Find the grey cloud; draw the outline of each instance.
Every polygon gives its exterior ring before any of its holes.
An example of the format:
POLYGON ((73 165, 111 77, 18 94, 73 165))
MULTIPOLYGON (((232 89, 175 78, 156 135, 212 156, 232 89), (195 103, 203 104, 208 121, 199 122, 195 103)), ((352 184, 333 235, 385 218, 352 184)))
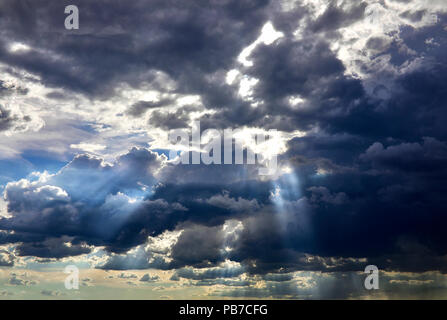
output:
POLYGON ((423 16, 426 12, 426 10, 411 11, 409 10, 404 12, 400 15, 400 16, 410 20, 411 21, 416 22, 421 20, 423 16))
POLYGON ((335 1, 330 1, 329 5, 325 11, 311 26, 312 30, 317 32, 322 31, 332 31, 337 29, 341 27, 345 27, 363 18, 365 13, 365 9, 367 6, 367 2, 361 1, 360 3, 347 1, 342 3, 349 8, 345 8, 336 5, 335 1))
POLYGON ((310 201, 313 202, 324 202, 336 205, 341 204, 347 201, 348 201, 348 199, 345 193, 341 192, 336 194, 332 194, 326 187, 312 187, 308 189, 312 194, 310 201))
POLYGON ((241 280, 221 279, 209 279, 207 280, 200 280, 195 282, 194 285, 197 286, 205 286, 222 285, 226 287, 244 287, 249 286, 253 284, 253 282, 249 280, 241 280))
POLYGON ((388 49, 390 44, 390 43, 389 39, 382 37, 373 37, 369 38, 366 44, 366 47, 369 49, 373 50, 374 53, 379 53, 384 51, 388 49))
POLYGON ((139 281, 144 282, 155 282, 159 280, 159 276, 151 276, 151 275, 147 273, 145 274, 141 277, 139 281))
POLYGON ((193 280, 199 280, 201 281, 206 280, 210 280, 226 278, 234 278, 239 276, 244 273, 244 267, 212 267, 214 268, 209 268, 202 271, 197 271, 192 268, 184 268, 178 269, 175 273, 171 278, 171 280, 175 280, 181 278, 193 280))
POLYGON ((260 206, 256 199, 248 200, 240 197, 237 199, 231 198, 228 193, 229 192, 225 192, 221 195, 215 195, 205 201, 212 206, 224 208, 236 211, 245 212, 255 211, 260 209, 260 206))
POLYGON ((0 105, 0 132, 3 131, 9 130, 18 131, 24 130, 26 128, 26 124, 30 122, 31 118, 28 116, 20 116, 16 114, 13 114, 11 110, 5 107, 0 105))
POLYGON ((154 111, 152 112, 149 120, 149 124, 167 130, 173 129, 184 128, 188 127, 189 122, 190 118, 189 113, 184 109, 178 109, 177 111, 173 112, 154 111))
POLYGON ((45 296, 55 297, 59 296, 64 295, 63 293, 57 290, 50 290, 44 289, 43 291, 42 289, 40 293, 45 296))
POLYGON ((360 157, 363 161, 368 161, 376 168, 400 170, 408 172, 423 171, 443 171, 447 162, 447 144, 434 138, 428 137, 424 137, 422 143, 402 143, 398 145, 391 145, 385 148, 381 143, 377 142, 370 146, 360 157))
POLYGON ((14 264, 15 258, 13 254, 8 251, 4 250, 0 250, 0 266, 4 266, 9 267, 14 266, 14 264))
POLYGON ((285 281, 289 281, 293 279, 293 275, 291 274, 283 273, 285 274, 267 274, 263 276, 263 280, 268 281, 275 281, 280 282, 285 281))
POLYGON ((90 253, 91 249, 84 244, 72 244, 66 245, 65 242, 69 240, 64 238, 64 237, 60 238, 50 238, 38 243, 23 243, 19 244, 16 250, 19 256, 31 256, 45 258, 60 258, 85 254, 90 253))
POLYGON ((267 281, 264 287, 258 288, 251 286, 239 288, 226 288, 214 291, 213 296, 265 298, 314 299, 400 299, 404 298, 431 299, 438 299, 445 290, 445 275, 437 273, 424 273, 394 274, 380 273, 380 290, 366 290, 363 285, 364 280, 366 275, 362 273, 349 273, 337 272, 322 276, 316 273, 297 273, 297 280, 281 282, 273 282, 267 281))
POLYGON ((15 293, 6 290, 2 290, 1 292, 0 290, 0 296, 6 297, 9 296, 13 296, 14 294, 15 293))
POLYGON ((117 277, 117 278, 124 279, 136 279, 137 277, 138 276, 134 274, 120 273, 117 277))
POLYGON ((42 257, 60 257, 90 252, 88 248, 84 247, 84 243, 97 244, 105 240, 111 244, 116 239, 120 238, 123 245, 137 245, 133 241, 146 241, 144 234, 134 234, 132 224, 136 222, 129 218, 135 210, 135 219, 147 219, 143 212, 149 211, 186 210, 177 204, 169 205, 160 199, 153 201, 146 201, 141 204, 141 208, 129 202, 129 198, 120 192, 131 190, 141 191, 142 186, 152 186, 155 181, 151 171, 159 169, 163 162, 163 158, 144 149, 133 148, 128 154, 120 156, 114 165, 104 164, 102 160, 84 155, 79 156, 44 183, 24 180, 7 185, 5 192, 9 210, 12 214, 12 218, 3 218, 1 222, 4 229, 24 232, 32 236, 18 236, 5 235, 5 241, 26 241, 18 247, 18 252, 23 255, 36 255, 42 257), (73 236, 70 248, 59 242, 64 239, 63 236, 73 236), (47 240, 37 239, 33 240, 33 234, 42 234, 46 234, 47 240), (96 222, 101 221, 110 227, 104 229, 95 227, 96 222), (129 244, 124 240, 128 237, 129 244))
POLYGON ((174 260, 176 265, 180 266, 189 265, 189 266, 204 267, 208 265, 214 265, 220 261, 223 261, 224 258, 221 252, 222 247, 224 243, 224 236, 221 227, 207 227, 193 226, 183 231, 176 244, 173 246, 171 255, 174 260))
POLYGON ((15 273, 12 273, 10 278, 7 282, 11 285, 18 286, 29 286, 36 285, 37 283, 36 281, 19 278, 17 276, 15 273))
POLYGON ((147 110, 155 108, 160 108, 168 105, 172 103, 173 101, 168 99, 164 99, 156 102, 150 101, 139 101, 135 103, 128 108, 127 113, 133 117, 138 117, 144 114, 147 110))
POLYGON ((126 5, 103 2, 78 1, 77 5, 82 10, 82 26, 78 32, 70 33, 63 28, 64 6, 70 3, 43 1, 30 3, 23 1, 6 1, 1 8, 0 15, 9 17, 2 20, 3 42, 13 39, 30 45, 33 49, 29 53, 11 54, 5 47, 5 42, 0 52, 0 60, 12 66, 21 67, 29 71, 40 75, 47 86, 58 87, 98 96, 108 96, 122 81, 137 87, 142 81, 151 81, 145 70, 161 70, 181 83, 180 90, 200 92, 203 81, 197 72, 210 74, 219 69, 227 67, 245 45, 251 42, 259 28, 265 20, 264 9, 269 1, 255 2, 245 0, 241 1, 213 2, 199 7, 192 3, 179 5, 176 1, 135 1, 126 5), (51 51, 53 55, 43 55, 38 49, 43 47, 51 51), (83 54, 86 50, 90 51, 88 55, 83 54))

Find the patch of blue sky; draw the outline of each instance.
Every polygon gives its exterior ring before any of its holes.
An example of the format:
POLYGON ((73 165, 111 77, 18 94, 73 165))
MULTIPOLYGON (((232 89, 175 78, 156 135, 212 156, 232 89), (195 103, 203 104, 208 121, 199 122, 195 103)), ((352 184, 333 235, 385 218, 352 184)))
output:
POLYGON ((32 172, 42 172, 46 171, 49 173, 55 173, 68 163, 68 161, 64 161, 49 154, 43 154, 38 151, 27 150, 23 153, 20 158, 8 159, 4 159, 0 160, 0 186, 4 186, 9 182, 19 180, 23 178, 27 178, 32 172))
POLYGON ((36 171, 41 172, 46 171, 50 173, 55 173, 58 171, 68 163, 68 161, 64 161, 55 157, 50 154, 46 153, 42 153, 38 151, 29 150, 22 153, 22 159, 30 163, 33 169, 32 171, 36 171))

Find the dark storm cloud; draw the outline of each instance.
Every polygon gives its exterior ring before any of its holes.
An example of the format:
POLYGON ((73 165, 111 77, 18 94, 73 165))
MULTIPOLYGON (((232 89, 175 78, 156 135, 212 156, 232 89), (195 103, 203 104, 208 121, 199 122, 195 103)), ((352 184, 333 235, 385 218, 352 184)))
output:
MULTIPOLYGON (((262 100, 268 99, 266 107, 255 110, 246 102, 237 97, 237 91, 225 84, 225 71, 232 67, 237 56, 243 48, 254 41, 262 25, 269 19, 280 22, 277 27, 288 34, 291 24, 296 25, 307 10, 301 7, 294 9, 293 17, 287 15, 265 1, 254 2, 250 1, 202 4, 199 10, 191 3, 179 6, 169 2, 141 1, 126 5, 83 2, 78 4, 82 13, 83 27, 79 32, 68 33, 58 25, 64 17, 56 14, 58 9, 62 10, 63 4, 51 4, 42 1, 34 3, 5 4, 3 10, 10 14, 6 34, 12 38, 20 36, 33 47, 43 46, 62 56, 62 60, 54 59, 51 55, 43 56, 34 51, 12 55, 5 50, 3 57, 7 63, 24 67, 41 75, 44 81, 51 85, 95 95, 103 95, 112 90, 122 81, 136 87, 142 81, 153 82, 153 70, 161 70, 178 82, 177 92, 200 94, 205 107, 224 109, 209 119, 201 119, 206 127, 226 128, 251 124, 272 128, 290 130, 300 127, 306 128, 319 121, 314 115, 324 107, 325 101, 314 101, 312 105, 320 106, 306 112, 294 112, 288 109, 281 100, 287 94, 304 94, 308 96, 314 88, 333 86, 323 93, 326 100, 339 100, 339 106, 348 104, 362 94, 359 82, 344 78, 342 64, 329 49, 328 43, 314 38, 311 30, 307 31, 306 37, 299 41, 282 40, 275 46, 260 46, 253 55, 255 66, 247 72, 261 80, 255 95, 262 100), (35 5, 39 14, 29 16, 28 26, 17 24, 13 17, 25 10, 31 10, 35 5), (341 77, 337 85, 326 77, 341 77), (21 28, 29 28, 29 35, 22 35, 21 28), (65 36, 55 39, 59 33, 65 36)), ((321 28, 334 28, 333 24, 360 19, 364 3, 342 8, 331 5, 316 24, 321 28)), ((189 117, 183 112, 163 113, 156 111, 150 124, 166 128, 185 127, 189 117)), ((139 102, 129 108, 129 116, 139 116, 148 108, 164 105, 144 102, 139 102)), ((334 109, 338 106, 328 106, 334 109)))
POLYGON ((16 248, 18 256, 31 256, 45 258, 60 258, 74 256, 89 253, 90 249, 84 245, 66 245, 63 238, 52 238, 36 243, 22 243, 16 248))
POLYGON ((180 83, 179 91, 200 92, 206 81, 203 76, 228 67, 243 47, 251 43, 265 20, 264 10, 268 1, 240 1, 212 2, 204 1, 180 3, 175 1, 133 1, 127 4, 107 1, 79 1, 75 4, 80 8, 82 22, 79 31, 70 32, 64 29, 64 7, 70 3, 66 1, 58 2, 41 0, 32 2, 22 1, 5 1, 0 8, 0 14, 3 18, 1 25, 3 31, 0 52, 0 60, 12 66, 17 66, 40 75, 47 86, 59 87, 92 95, 109 95, 121 81, 137 87, 142 81, 152 82, 149 70, 161 70, 180 83), (9 41, 19 41, 29 45, 33 48, 29 53, 12 54, 5 48, 9 41), (38 51, 39 47, 49 50, 50 54, 43 54, 38 51))
MULTIPOLYGON (((269 188, 267 184, 259 184, 255 181, 246 181, 243 185, 220 181, 205 179, 192 183, 176 185, 169 183, 174 176, 181 175, 184 169, 181 165, 177 166, 167 165, 165 157, 144 149, 133 148, 126 154, 119 156, 114 163, 105 163, 102 159, 86 155, 79 155, 57 173, 42 181, 33 181, 23 180, 8 184, 5 191, 5 197, 10 218, 1 218, 0 225, 3 230, 15 231, 15 233, 1 233, 0 243, 20 243, 17 249, 18 255, 48 258, 58 258, 83 254, 91 251, 87 245, 104 245, 110 251, 121 253, 146 242, 149 236, 155 236, 167 230, 174 230, 181 222, 198 222, 217 229, 230 217, 244 216, 261 207, 259 201, 268 201, 269 188), (133 203, 127 194, 146 198, 133 203), (157 171, 161 171, 160 182, 152 174, 157 171)), ((196 245, 197 255, 183 255, 181 246, 189 246, 196 241, 189 239, 189 235, 200 234, 200 229, 186 232, 172 249, 176 264, 180 266, 205 263, 218 263, 219 239, 205 242, 209 245, 202 250, 200 245, 196 245), (212 250, 210 254, 206 257, 205 252, 212 250)), ((205 165, 196 165, 196 171, 190 168, 192 173, 202 172, 205 165)), ((114 269, 111 262, 105 268, 114 269)), ((229 167, 229 172, 237 169, 229 167)), ((221 233, 212 231, 216 236, 221 233)))
POLYGON ((325 169, 330 169, 331 172, 335 172, 352 169, 352 163, 359 153, 368 148, 374 141, 360 136, 343 133, 341 134, 310 134, 303 137, 295 138, 288 141, 288 150, 284 156, 285 159, 289 159, 297 167, 313 162, 313 164, 320 165, 325 169), (346 165, 350 167, 340 167, 346 165))
POLYGON ((371 163, 374 168, 388 170, 392 172, 401 171, 409 173, 419 172, 424 173, 436 172, 436 174, 441 174, 446 171, 447 155, 447 144, 434 138, 424 137, 422 143, 403 143, 396 145, 392 145, 385 148, 381 143, 377 142, 370 146, 365 153, 360 156, 361 160, 371 163))
MULTIPOLYGON (((99 244, 110 244, 118 240, 124 246, 132 246, 137 241, 145 241, 144 233, 138 234, 144 228, 144 224, 139 226, 138 230, 134 235, 136 219, 145 217, 140 211, 165 212, 172 210, 186 210, 179 205, 169 204, 161 200, 143 202, 140 207, 129 202, 129 198, 118 192, 141 192, 142 185, 152 186, 155 181, 151 171, 159 168, 163 158, 144 149, 134 148, 128 153, 119 157, 114 165, 104 164, 101 159, 84 155, 78 156, 58 173, 43 184, 24 180, 8 185, 5 195, 8 202, 8 211, 12 214, 12 218, 3 218, 1 222, 2 229, 15 230, 15 234, 2 233, 2 242, 23 242, 17 249, 20 255, 33 255, 41 257, 61 257, 86 253, 91 250, 83 246, 84 242, 99 244), (78 238, 67 240, 73 244, 65 247, 63 235, 71 235, 78 238), (135 217, 131 217, 134 211, 135 217)), ((151 231, 158 230, 155 225, 151 231)), ((140 223, 151 219, 148 217, 140 223)))
MULTIPOLYGON (((301 182, 310 206, 308 211, 288 205, 279 213, 258 215, 245 221, 235 249, 230 254, 231 259, 249 267, 250 272, 259 273, 282 270, 359 271, 367 264, 375 264, 383 269, 413 271, 441 270, 445 272, 445 259, 447 240, 441 226, 444 225, 445 199, 444 182, 446 178, 444 171, 437 162, 445 163, 441 149, 438 145, 436 155, 427 156, 428 150, 415 155, 403 154, 394 158, 392 154, 377 154, 369 173, 360 171, 346 172, 333 172, 324 176, 316 176, 314 170, 301 167, 297 174, 301 177, 308 175, 301 182), (367 261, 349 260, 350 257, 359 258, 366 257, 367 261), (305 253, 321 257, 309 260, 305 253), (426 161, 420 167, 416 165, 421 158, 426 161), (294 225, 288 221, 301 221, 294 225), (296 216, 289 217, 291 212, 295 212, 296 216), (429 165, 433 160, 433 170, 429 165), (285 231, 283 225, 288 225, 285 231)), ((416 144, 423 151, 423 146, 416 144)))
POLYGON ((247 67, 244 71, 249 75, 259 80, 253 91, 253 101, 263 102, 256 109, 245 103, 227 108, 201 121, 216 123, 217 127, 250 125, 285 131, 300 130, 308 130, 318 125, 324 129, 334 131, 346 131, 337 124, 353 110, 361 109, 366 111, 373 107, 366 97, 360 80, 354 79, 344 75, 345 67, 330 48, 328 42, 307 33, 303 39, 295 40, 288 38, 282 38, 276 41, 274 45, 259 45, 252 54, 253 67, 247 67), (297 109, 291 107, 287 101, 288 97, 298 95, 307 100, 304 106, 297 109))
MULTIPOLYGON (((331 134, 350 134, 365 139, 383 138, 415 139, 425 135, 435 137, 441 134, 445 137, 445 130, 441 123, 446 116, 443 107, 446 92, 443 86, 446 66, 445 56, 441 55, 442 49, 446 47, 444 26, 442 22, 434 26, 415 29, 408 27, 402 27, 402 41, 389 43, 382 38, 369 38, 366 48, 391 55, 391 62, 400 65, 414 58, 414 54, 404 53, 412 50, 425 57, 426 61, 421 67, 396 77, 393 87, 377 86, 373 92, 382 91, 392 95, 386 101, 367 95, 361 81, 345 75, 345 67, 330 48, 328 42, 310 33, 305 33, 302 39, 281 38, 272 45, 259 45, 250 56, 254 66, 245 68, 244 72, 260 80, 254 89, 253 100, 263 103, 254 109, 245 103, 233 105, 201 120, 206 124, 211 123, 218 127, 238 126, 245 124, 288 131, 297 129, 308 130, 317 126, 331 134), (298 95, 307 101, 298 108, 292 108, 286 100, 292 95, 298 95), (433 35, 436 45, 429 46, 424 42, 433 35), (409 48, 404 50, 403 43, 409 48)), ((371 75, 372 79, 378 75, 371 75)))
MULTIPOLYGON (((385 269, 410 271, 443 270, 447 245, 445 235, 439 226, 445 224, 445 169, 446 165, 445 150, 446 133, 441 123, 446 119, 444 81, 446 61, 440 52, 445 45, 444 23, 416 30, 410 28, 402 34, 405 44, 428 58, 428 62, 420 68, 398 76, 395 83, 399 87, 388 100, 380 102, 367 97, 358 80, 344 78, 340 73, 343 68, 333 69, 337 77, 331 80, 331 69, 326 67, 328 73, 318 78, 318 72, 313 73, 318 79, 327 81, 325 86, 311 86, 319 93, 315 96, 305 91, 307 79, 295 88, 286 86, 299 83, 293 74, 295 64, 286 61, 299 61, 302 55, 294 60, 278 59, 278 64, 287 63, 291 67, 271 68, 275 71, 282 70, 283 81, 270 81, 271 77, 262 76, 258 89, 266 93, 258 96, 278 98, 295 92, 314 101, 312 112, 298 111, 286 121, 295 121, 299 129, 304 124, 311 127, 317 125, 327 131, 292 140, 289 144, 289 149, 284 158, 291 160, 307 197, 312 205, 313 213, 309 215, 308 235, 300 238, 303 228, 293 229, 286 233, 281 232, 280 222, 267 215, 258 217, 259 221, 244 224, 245 228, 238 243, 240 247, 234 251, 236 261, 253 261, 257 271, 278 269, 285 266, 291 269, 306 270, 307 266, 299 264, 299 253, 304 252, 323 256, 364 257, 385 269), (429 50, 424 42, 430 36, 435 36, 436 45, 429 50), (316 175, 318 168, 324 169, 324 174, 316 175), (425 263, 415 258, 423 254, 425 263), (275 82, 284 84, 276 88, 275 82), (256 248, 270 248, 261 251, 256 248)), ((343 270, 361 270, 362 263, 357 262, 347 266, 339 266, 343 270)), ((387 47, 370 40, 368 46, 375 50, 387 47)), ((254 56, 265 50, 274 52, 280 45, 258 49, 254 56)), ((324 264, 309 266, 314 270, 331 270, 324 264)), ((334 56, 327 61, 338 61, 334 56)), ((308 68, 313 65, 309 59, 308 68)), ((272 52, 268 57, 276 57, 272 52)))
MULTIPOLYGON (((177 242, 173 247, 171 256, 179 266, 184 266, 186 265, 200 267, 204 267, 208 265, 215 265, 219 262, 222 262, 224 258, 221 252, 223 241, 223 236, 221 228, 217 227, 213 227, 209 228, 205 227, 193 227, 185 230, 181 235, 177 242)), ((181 272, 178 276, 182 277, 181 272)))
POLYGON ((371 166, 365 171, 335 171, 325 176, 316 176, 314 163, 300 166, 298 176, 308 176, 300 180, 312 210, 307 211, 287 206, 282 213, 258 215, 244 222, 244 227, 231 258, 248 266, 255 265, 253 273, 283 270, 319 270, 323 271, 340 270, 361 271, 366 262, 345 260, 350 257, 367 258, 367 263, 375 264, 383 269, 413 271, 441 270, 445 272, 445 259, 447 240, 441 226, 444 225, 445 199, 445 161, 442 143, 428 139, 436 148, 417 143, 399 145, 385 149, 376 144, 377 154, 372 152, 374 148, 361 157, 365 162, 368 155, 371 166), (304 213, 291 220, 303 222, 295 225, 282 221, 291 211, 304 213), (323 258, 308 260, 303 253, 319 256, 323 258), (282 227, 283 223, 288 223, 287 232, 282 227), (324 257, 341 257, 332 261, 324 257))
POLYGON ((277 281, 275 282, 289 281, 293 279, 293 276, 294 275, 285 273, 286 274, 268 274, 263 276, 263 280, 268 281, 277 281))
MULTIPOLYGON (((80 31, 67 32, 63 27, 63 3, 39 1, 33 3, 23 2, 6 2, 1 9, 9 18, 5 23, 4 49, 0 51, 0 59, 10 65, 20 67, 40 75, 45 85, 59 87, 93 96, 108 97, 122 82, 137 88, 143 81, 162 91, 167 91, 166 85, 155 82, 154 71, 161 71, 176 81, 176 93, 200 94, 205 108, 226 108, 221 123, 214 120, 213 127, 225 127, 248 124, 253 117, 262 118, 263 114, 258 111, 254 114, 249 105, 237 96, 237 91, 225 84, 225 73, 234 63, 241 50, 255 40, 268 18, 292 22, 292 16, 285 20, 278 18, 281 14, 268 5, 268 1, 233 1, 195 4, 190 2, 184 4, 162 1, 139 1, 124 5, 119 4, 84 1, 77 3, 81 12, 82 22, 80 31), (28 44, 32 48, 29 52, 11 53, 7 50, 7 45, 12 39, 28 44), (27 13, 28 23, 24 25, 15 20, 24 13, 35 10, 35 14, 27 13), (42 54, 37 49, 43 47, 53 54, 42 54)), ((163 113, 156 111, 150 124, 165 128, 185 127, 189 117, 183 113, 163 113)), ((141 116, 148 108, 165 106, 141 101, 129 108, 128 113, 131 117, 141 116)), ((295 15, 302 15, 303 8, 298 8, 295 15)))
POLYGON ((184 128, 188 127, 189 121, 190 120, 188 111, 184 109, 179 109, 174 112, 169 112, 163 113, 159 111, 154 111, 151 115, 149 122, 150 125, 161 128, 167 130, 173 129, 184 128))
MULTIPOLYGON (((446 207, 445 192, 446 144, 434 138, 425 137, 419 142, 398 142, 385 138, 384 145, 368 138, 363 139, 359 136, 335 135, 330 137, 305 137, 295 139, 289 150, 292 156, 294 151, 302 157, 303 161, 295 163, 296 171, 310 207, 291 203, 286 204, 282 212, 276 212, 272 206, 264 213, 243 220, 244 229, 239 235, 236 245, 227 257, 248 267, 249 272, 258 273, 275 272, 279 270, 360 271, 367 264, 375 264, 384 269, 421 272, 429 270, 445 271, 446 238, 442 228, 445 218, 443 213, 446 207), (318 167, 325 169, 327 173, 320 176, 315 174, 318 167), (351 258, 365 258, 368 260, 351 260, 351 258), (306 254, 314 255, 311 260, 306 254)), ((196 232, 193 236, 186 232, 183 238, 190 237, 189 241, 199 248, 208 238, 207 233, 196 232)), ((285 198, 293 201, 298 195, 285 194, 285 198)), ((209 257, 211 250, 201 256, 209 257)), ((219 240, 213 250, 219 246, 219 240)))
POLYGON ((341 27, 345 27, 354 22, 358 21, 364 17, 365 9, 368 3, 364 2, 357 3, 347 2, 353 7, 344 9, 340 6, 337 6, 333 0, 329 5, 323 14, 311 25, 311 29, 316 32, 322 31, 335 30, 341 27))

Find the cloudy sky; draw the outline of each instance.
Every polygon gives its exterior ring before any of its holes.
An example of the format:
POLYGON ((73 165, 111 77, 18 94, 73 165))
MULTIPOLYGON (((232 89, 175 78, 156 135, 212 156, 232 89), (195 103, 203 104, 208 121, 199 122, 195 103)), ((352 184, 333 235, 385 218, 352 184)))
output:
POLYGON ((277 0, 145 0, 123 1, 101 0, 0 0, 0 247, 0 299, 38 298, 86 299, 103 298, 164 299, 253 298, 306 299, 391 298, 447 298, 447 124, 447 3, 443 0, 277 0), (247 148, 267 157, 277 152, 278 168, 274 175, 260 177, 257 165, 176 165, 168 152, 177 150, 167 137, 171 129, 188 132, 198 120, 202 129, 240 129, 247 148), (69 264, 80 268, 80 290, 64 289, 64 269, 69 264), (365 266, 373 264, 380 269, 380 290, 364 289, 365 266), (79 30, 66 30, 64 8, 72 3, 79 7, 79 30), (251 134, 277 130, 276 140, 259 147, 248 141, 251 134))

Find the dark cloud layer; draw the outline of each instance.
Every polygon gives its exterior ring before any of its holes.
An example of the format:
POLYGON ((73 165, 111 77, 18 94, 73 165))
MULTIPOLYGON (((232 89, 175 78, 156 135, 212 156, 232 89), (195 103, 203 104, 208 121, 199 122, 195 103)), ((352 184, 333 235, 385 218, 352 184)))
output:
POLYGON ((19 66, 42 76, 42 81, 50 87, 59 87, 92 95, 105 95, 114 90, 116 85, 123 81, 136 87, 141 81, 151 82, 153 74, 150 70, 160 70, 180 81, 180 91, 198 92, 205 82, 201 73, 210 74, 222 68, 226 68, 243 47, 252 42, 265 17, 262 9, 269 3, 265 1, 204 1, 180 3, 176 1, 134 1, 127 4, 107 1, 80 1, 76 3, 82 13, 82 29, 72 34, 62 28, 65 16, 60 14, 69 2, 55 2, 42 0, 33 2, 19 1, 5 1, 0 8, 0 15, 2 19, 2 42, 0 48, 0 60, 12 66, 19 66), (12 39, 31 45, 36 50, 20 55, 11 55, 6 48, 6 41, 12 39), (46 55, 39 53, 38 48, 49 50, 54 54, 46 55))

